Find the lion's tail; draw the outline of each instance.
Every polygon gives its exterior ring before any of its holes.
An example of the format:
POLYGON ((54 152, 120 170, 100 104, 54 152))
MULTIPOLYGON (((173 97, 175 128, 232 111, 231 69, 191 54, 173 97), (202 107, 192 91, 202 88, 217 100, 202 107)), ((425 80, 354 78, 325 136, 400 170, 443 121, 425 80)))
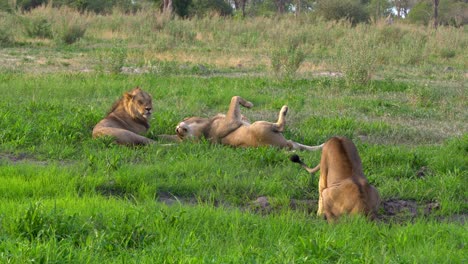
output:
POLYGON ((290 160, 295 163, 299 163, 305 170, 311 174, 312 174, 316 172, 320 169, 320 164, 313 168, 308 167, 300 158, 297 154, 295 154, 290 157, 290 160))

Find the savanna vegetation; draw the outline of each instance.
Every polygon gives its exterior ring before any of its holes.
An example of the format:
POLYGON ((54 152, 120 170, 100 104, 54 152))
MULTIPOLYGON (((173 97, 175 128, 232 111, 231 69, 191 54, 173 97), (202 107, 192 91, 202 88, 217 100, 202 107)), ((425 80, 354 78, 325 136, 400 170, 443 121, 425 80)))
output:
MULTIPOLYGON (((0 12, 0 259, 2 263, 247 263, 466 263, 466 229, 468 172, 467 33, 463 26, 411 24, 397 19, 391 24, 381 19, 365 23, 342 20, 328 20, 322 16, 304 13, 278 16, 227 17, 218 15, 186 18, 173 17, 150 8, 126 12, 116 8, 104 13, 87 12, 68 6, 53 7, 49 5, 23 11, 0 12), (157 140, 157 135, 173 133, 176 124, 188 115, 209 116, 226 111, 232 95, 240 95, 254 103, 254 108, 241 110, 250 120, 275 120, 282 105, 289 105, 285 137, 310 145, 316 145, 335 135, 346 136, 354 141, 362 158, 365 176, 379 190, 382 200, 377 221, 356 217, 329 224, 315 215, 318 199, 317 180, 289 161, 290 152, 273 148, 237 149, 203 142, 168 145, 164 142, 144 147, 127 147, 114 144, 110 138, 92 139, 91 130, 122 94, 138 85, 153 96, 155 111, 147 137, 157 140)), ((298 152, 306 164, 315 165, 319 162, 321 152, 298 152)))

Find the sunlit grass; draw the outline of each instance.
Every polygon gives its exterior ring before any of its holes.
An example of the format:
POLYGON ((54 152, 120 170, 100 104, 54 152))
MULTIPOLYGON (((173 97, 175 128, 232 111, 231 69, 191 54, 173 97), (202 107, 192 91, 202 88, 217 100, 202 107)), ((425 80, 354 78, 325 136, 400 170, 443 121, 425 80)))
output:
MULTIPOLYGON (((0 51, 0 192, 0 262, 147 263, 161 262, 178 263, 344 263, 352 262, 377 263, 461 263, 465 261, 468 161, 466 90, 464 50, 467 42, 463 29, 441 27, 438 31, 396 23, 392 28, 381 24, 352 27, 348 24, 326 22, 309 17, 232 20, 218 17, 187 20, 161 18, 157 12, 142 11, 136 15, 118 14, 108 16, 82 15, 85 35, 71 46, 52 39, 38 39, 22 30, 0 29, 7 34, 8 45, 0 51), (252 121, 261 120, 275 121, 282 105, 289 105, 285 137, 303 143, 316 146, 335 134, 348 137, 356 143, 367 179, 380 191, 383 201, 400 200, 417 205, 414 213, 406 208, 394 216, 381 206, 379 221, 371 222, 361 218, 349 218, 332 225, 316 216, 318 175, 312 177, 288 160, 291 152, 268 147, 240 149, 217 145, 187 142, 170 146, 127 147, 115 145, 108 139, 91 139, 91 130, 121 95, 136 85, 153 95, 155 111, 148 136, 155 139, 158 134, 172 134, 177 123, 187 116, 209 116, 227 111, 230 97, 239 95, 253 102, 253 109, 242 109, 242 113, 252 121), (347 42, 362 38, 364 33, 374 37, 372 54, 360 54, 371 63, 371 80, 366 84, 339 77, 316 77, 317 72, 365 66, 363 60, 353 57, 353 46, 345 47, 347 42), (272 78, 269 53, 288 47, 291 42, 299 43, 305 58, 293 78, 272 78), (263 208, 254 202, 260 197, 268 199, 269 207, 263 208)), ((69 14, 75 18, 81 15, 70 10, 52 10, 45 8, 31 13, 3 16, 2 25, 24 26, 19 20, 32 21, 43 16, 58 23, 69 14)), ((320 159, 320 152, 300 154, 306 164, 317 165, 320 159)))

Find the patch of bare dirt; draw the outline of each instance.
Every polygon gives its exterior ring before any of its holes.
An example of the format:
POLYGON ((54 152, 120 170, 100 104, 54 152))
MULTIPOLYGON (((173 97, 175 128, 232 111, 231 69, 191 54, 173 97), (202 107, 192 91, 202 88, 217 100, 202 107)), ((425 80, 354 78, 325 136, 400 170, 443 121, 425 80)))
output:
POLYGON ((194 197, 190 198, 178 197, 168 192, 158 192, 158 196, 157 201, 165 204, 169 206, 179 204, 188 204, 193 205, 197 204, 197 201, 194 197))
MULTIPOLYGON (((411 222, 417 218, 425 217, 429 217, 440 209, 440 204, 436 202, 418 202, 411 200, 393 199, 389 199, 382 202, 380 208, 378 215, 378 221, 388 223, 392 222, 397 223, 411 222)), ((246 205, 239 209, 263 215, 273 214, 285 209, 285 207, 291 210, 300 211, 315 215, 318 207, 318 200, 303 199, 290 199, 288 206, 274 204, 269 197, 264 196, 260 196, 246 205)), ((167 192, 161 192, 156 200, 169 206, 179 204, 197 205, 200 202, 193 198, 178 197, 167 192)), ((434 217, 440 221, 453 222, 463 224, 466 222, 467 214, 462 213, 448 216, 434 217)), ((213 206, 233 207, 222 202, 218 202, 213 206)))
POLYGON ((25 162, 32 163, 39 165, 47 165, 49 164, 45 161, 40 161, 31 156, 26 153, 13 154, 7 153, 0 153, 0 162, 5 161, 15 163, 25 162))
POLYGON ((125 198, 129 196, 130 195, 132 195, 127 192, 127 190, 121 186, 119 186, 114 180, 107 182, 98 186, 96 186, 95 191, 100 194, 107 197, 114 197, 125 198))

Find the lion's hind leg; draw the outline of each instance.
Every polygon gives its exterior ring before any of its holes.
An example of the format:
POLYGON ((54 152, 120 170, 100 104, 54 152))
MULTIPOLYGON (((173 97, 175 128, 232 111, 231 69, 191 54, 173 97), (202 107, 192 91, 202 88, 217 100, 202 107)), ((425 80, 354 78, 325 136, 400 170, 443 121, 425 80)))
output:
POLYGON ((274 126, 275 131, 282 133, 284 130, 286 123, 286 117, 288 110, 288 106, 284 105, 281 109, 278 116, 278 119, 276 123, 273 123, 273 128, 274 126))
POLYGON ((360 194, 359 186, 354 183, 351 179, 347 179, 333 186, 331 186, 323 190, 321 194, 322 198, 323 208, 324 214, 326 215, 329 222, 343 215, 348 214, 358 214, 364 212, 363 207, 364 203, 360 194))
POLYGON ((114 138, 118 144, 127 145, 145 145, 149 144, 154 143, 154 141, 150 139, 140 135, 128 130, 118 128, 102 127, 100 128, 95 128, 93 131, 93 136, 94 138, 102 136, 110 136, 114 138))
POLYGON ((253 104, 239 96, 233 96, 230 103, 229 109, 226 115, 226 120, 227 122, 238 123, 242 122, 242 116, 240 112, 240 105, 245 106, 243 107, 249 108, 253 107, 253 104))

